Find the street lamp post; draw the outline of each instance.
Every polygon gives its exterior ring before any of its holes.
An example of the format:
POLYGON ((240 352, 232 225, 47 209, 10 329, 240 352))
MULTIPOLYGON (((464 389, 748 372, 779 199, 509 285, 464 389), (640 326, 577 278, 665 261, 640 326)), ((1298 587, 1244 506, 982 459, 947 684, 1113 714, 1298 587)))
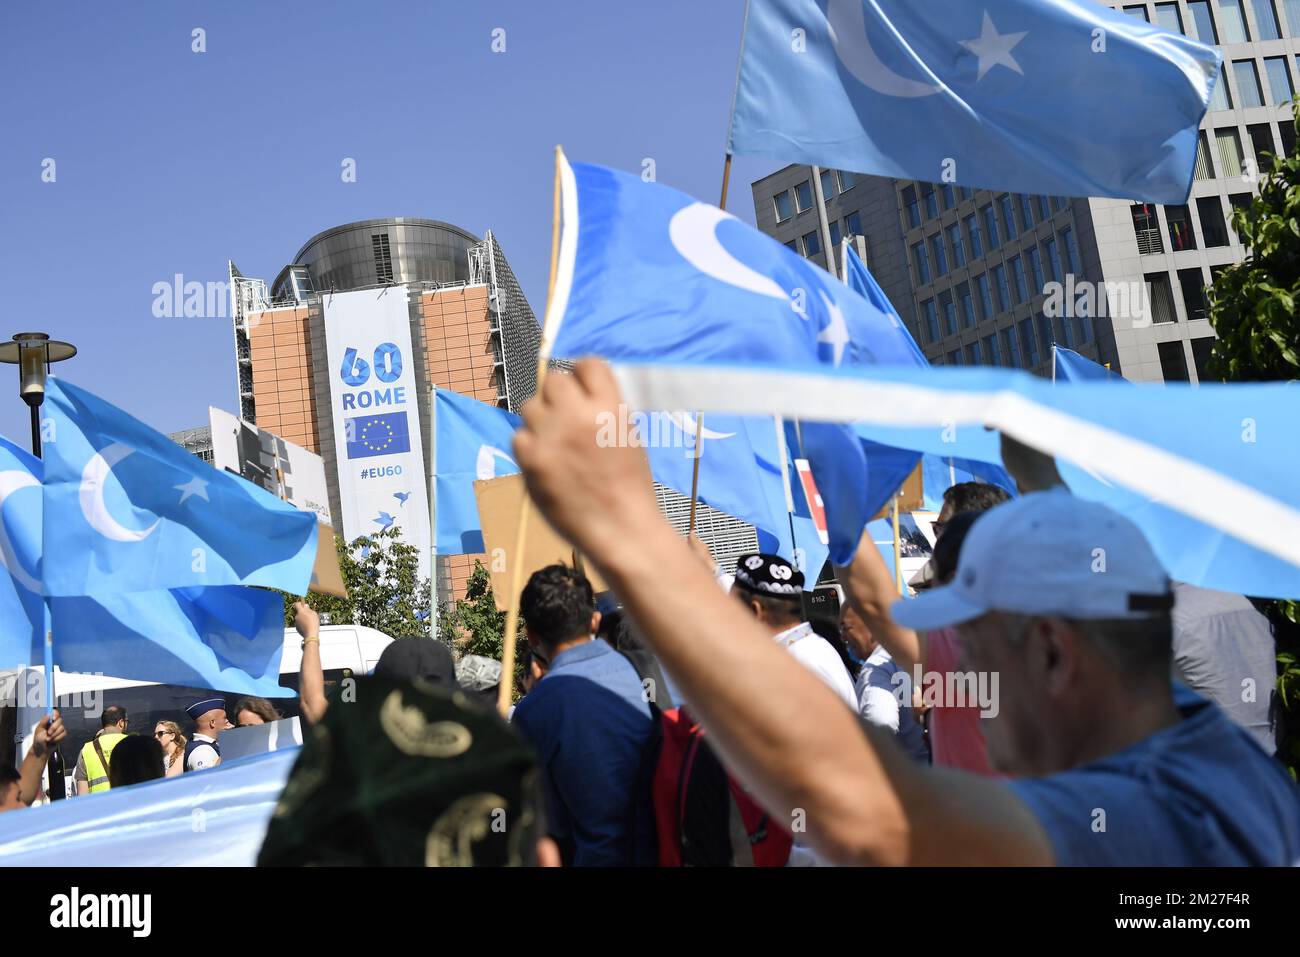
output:
MULTIPOLYGON (((46 379, 50 364, 71 358, 77 354, 76 347, 69 343, 52 340, 46 333, 16 333, 12 340, 0 345, 0 362, 15 364, 19 367, 19 395, 30 408, 33 453, 39 459, 42 454, 40 419, 40 407, 44 400, 46 379)), ((65 798, 65 765, 59 747, 51 747, 48 763, 48 796, 51 801, 65 798)), ((44 665, 46 681, 47 714, 52 714, 55 700, 52 632, 47 630, 44 645, 44 665)))

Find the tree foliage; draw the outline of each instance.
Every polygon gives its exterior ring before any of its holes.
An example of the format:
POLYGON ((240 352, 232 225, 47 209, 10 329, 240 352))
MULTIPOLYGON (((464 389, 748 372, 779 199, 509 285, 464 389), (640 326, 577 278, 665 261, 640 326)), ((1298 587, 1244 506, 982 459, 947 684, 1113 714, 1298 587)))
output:
MULTIPOLYGON (((370 536, 361 536, 349 543, 336 535, 335 542, 344 583, 348 594, 345 599, 310 592, 305 598, 309 605, 323 615, 328 614, 330 624, 356 624, 376 629, 392 637, 429 636, 431 585, 429 580, 420 578, 418 549, 402 541, 398 529, 390 528, 370 536)), ((285 619, 287 628, 292 626, 295 596, 285 595, 285 619)))
MULTIPOLYGON (((1226 267, 1215 277, 1211 295, 1210 320, 1218 336, 1211 352, 1207 370, 1212 378, 1228 382, 1295 381, 1300 375, 1300 319, 1295 308, 1300 300, 1300 156, 1275 157, 1251 203, 1234 210, 1231 223, 1249 252, 1242 262, 1226 267)), ((1279 752, 1295 777, 1300 766, 1300 604, 1293 600, 1261 603, 1273 626, 1278 650, 1279 752)), ((1296 131, 1300 135, 1300 120, 1294 120, 1296 131)))

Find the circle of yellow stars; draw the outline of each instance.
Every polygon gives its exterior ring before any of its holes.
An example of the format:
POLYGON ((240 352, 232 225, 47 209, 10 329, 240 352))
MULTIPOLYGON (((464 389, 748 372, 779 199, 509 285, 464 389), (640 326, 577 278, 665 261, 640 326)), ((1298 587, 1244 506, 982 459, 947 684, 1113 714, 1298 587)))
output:
POLYGON ((394 442, 395 434, 391 424, 378 418, 373 418, 364 423, 361 432, 361 441, 369 451, 383 451, 394 442), (387 435, 379 445, 373 444, 370 437, 370 427, 381 424, 387 431, 387 435))

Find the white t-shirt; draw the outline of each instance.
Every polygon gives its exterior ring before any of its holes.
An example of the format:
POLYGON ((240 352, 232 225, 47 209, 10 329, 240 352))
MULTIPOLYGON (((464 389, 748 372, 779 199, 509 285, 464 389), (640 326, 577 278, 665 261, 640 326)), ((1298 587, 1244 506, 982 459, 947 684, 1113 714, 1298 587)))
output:
POLYGON ((858 711, 858 699, 849 675, 840 657, 826 640, 814 632, 810 624, 805 622, 776 635, 775 640, 789 651, 798 661, 815 674, 842 699, 851 710, 858 711))

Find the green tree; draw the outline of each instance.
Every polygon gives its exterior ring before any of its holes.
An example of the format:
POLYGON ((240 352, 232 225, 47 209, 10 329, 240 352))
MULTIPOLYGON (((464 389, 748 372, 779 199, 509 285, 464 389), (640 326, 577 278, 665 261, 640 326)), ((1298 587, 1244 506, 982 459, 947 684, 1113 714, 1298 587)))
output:
MULTIPOLYGON (((1300 298, 1300 156, 1275 157, 1250 205, 1235 208, 1231 223, 1249 252, 1242 262, 1226 267, 1215 278, 1211 292, 1210 320, 1218 336, 1208 362, 1209 379, 1229 382, 1293 381, 1300 377, 1300 319, 1295 308, 1300 298)), ((1300 769, 1300 604, 1293 600, 1259 603, 1273 625, 1278 652, 1279 752, 1295 777, 1300 769)), ((1292 121, 1300 134, 1300 119, 1292 121)))
MULTIPOLYGON (((497 608, 488 569, 478 560, 466 585, 465 597, 439 606, 439 636, 451 644, 457 656, 473 654, 501 660, 503 656, 506 614, 497 608)), ((516 643, 516 676, 522 671, 522 637, 516 643)), ((518 634, 522 635, 522 620, 518 634)))
MULTIPOLYGON (((419 550, 402 541, 397 529, 390 528, 370 536, 358 537, 349 544, 336 534, 335 541, 342 577, 348 594, 346 598, 310 593, 304 598, 313 609, 329 616, 330 624, 356 624, 376 629, 395 638, 410 636, 429 636, 430 581, 419 577, 419 550)), ((299 598, 285 594, 285 625, 291 628, 293 621, 293 604, 299 598)))

